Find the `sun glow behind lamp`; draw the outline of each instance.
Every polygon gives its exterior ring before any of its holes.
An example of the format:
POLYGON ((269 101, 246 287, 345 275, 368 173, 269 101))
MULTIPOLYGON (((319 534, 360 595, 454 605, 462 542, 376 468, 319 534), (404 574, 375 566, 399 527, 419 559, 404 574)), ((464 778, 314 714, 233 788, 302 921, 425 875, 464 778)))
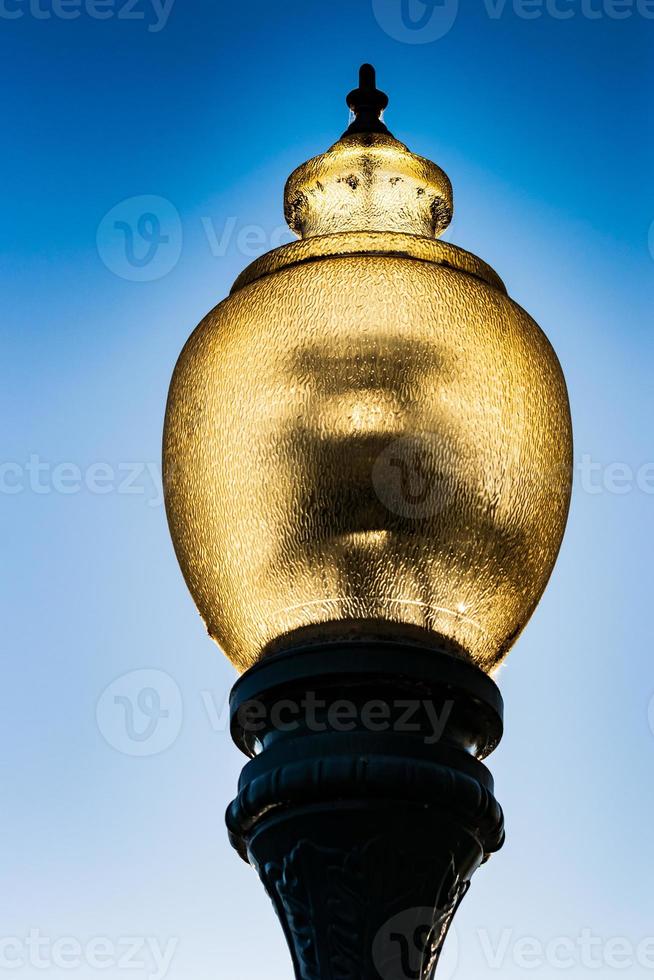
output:
POLYGON ((571 491, 571 428, 565 382, 556 356, 538 325, 510 298, 497 274, 476 256, 438 239, 452 217, 452 188, 444 171, 394 139, 380 118, 388 98, 376 88, 373 68, 362 65, 359 86, 347 98, 355 119, 337 144, 293 171, 284 190, 285 216, 299 239, 255 260, 237 279, 228 297, 206 316, 184 347, 171 382, 164 433, 164 481, 170 530, 184 577, 210 633, 242 674, 232 693, 232 735, 249 757, 227 817, 231 841, 257 869, 282 921, 298 978, 407 980, 400 949, 385 925, 415 909, 432 910, 417 942, 418 977, 432 973, 452 916, 476 868, 503 842, 503 820, 484 759, 502 735, 502 700, 490 676, 518 637, 542 595, 560 547, 571 491))

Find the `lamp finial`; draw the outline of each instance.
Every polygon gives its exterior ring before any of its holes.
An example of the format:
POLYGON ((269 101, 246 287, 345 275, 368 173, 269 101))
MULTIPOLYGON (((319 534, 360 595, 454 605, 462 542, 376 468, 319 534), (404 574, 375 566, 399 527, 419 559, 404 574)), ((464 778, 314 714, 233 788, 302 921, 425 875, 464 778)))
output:
POLYGON ((381 120, 381 114, 388 104, 388 96, 376 88, 376 74, 375 69, 371 64, 363 63, 359 71, 359 86, 347 95, 346 102, 351 111, 355 114, 355 118, 348 128, 345 135, 349 135, 357 133, 389 133, 388 129, 381 120))

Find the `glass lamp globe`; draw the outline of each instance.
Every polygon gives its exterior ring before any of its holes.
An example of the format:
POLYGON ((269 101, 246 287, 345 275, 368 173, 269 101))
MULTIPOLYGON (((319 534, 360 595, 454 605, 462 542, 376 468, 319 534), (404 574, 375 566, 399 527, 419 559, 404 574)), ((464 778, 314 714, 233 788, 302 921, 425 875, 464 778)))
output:
POLYGON ((244 269, 227 297, 203 319, 181 352, 171 383, 164 430, 164 474, 167 516, 180 567, 209 633, 241 672, 271 653, 315 639, 396 637, 448 651, 491 673, 517 639, 543 593, 559 550, 570 501, 571 427, 566 387, 557 357, 537 323, 511 299, 498 275, 475 255, 438 239, 452 217, 452 186, 443 171, 392 137, 379 117, 386 98, 364 79, 350 96, 357 115, 347 132, 325 153, 303 164, 288 179, 284 198, 286 219, 300 240, 271 251, 244 269))

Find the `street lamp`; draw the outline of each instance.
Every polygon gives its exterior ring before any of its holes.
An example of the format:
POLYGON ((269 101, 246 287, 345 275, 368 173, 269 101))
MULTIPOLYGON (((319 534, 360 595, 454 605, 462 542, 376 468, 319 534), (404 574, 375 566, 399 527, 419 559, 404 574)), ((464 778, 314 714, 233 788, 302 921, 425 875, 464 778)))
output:
POLYGON ((556 355, 536 323, 510 298, 496 272, 475 256, 438 238, 452 218, 452 189, 445 172, 392 137, 381 118, 388 98, 376 88, 374 69, 363 65, 358 86, 347 98, 354 120, 337 144, 294 170, 285 187, 285 218, 300 240, 265 253, 240 274, 228 297, 204 318, 183 349, 171 382, 164 433, 164 474, 168 520, 180 567, 209 632, 242 674, 231 695, 232 736, 250 758, 226 818, 233 845, 256 867, 282 921, 298 979, 407 980, 401 940, 386 924, 428 908, 429 923, 410 932, 420 978, 431 975, 448 927, 475 869, 503 843, 503 818, 484 759, 502 735, 502 700, 490 675, 507 654, 542 596, 559 550, 570 500, 571 430, 566 386, 556 355))

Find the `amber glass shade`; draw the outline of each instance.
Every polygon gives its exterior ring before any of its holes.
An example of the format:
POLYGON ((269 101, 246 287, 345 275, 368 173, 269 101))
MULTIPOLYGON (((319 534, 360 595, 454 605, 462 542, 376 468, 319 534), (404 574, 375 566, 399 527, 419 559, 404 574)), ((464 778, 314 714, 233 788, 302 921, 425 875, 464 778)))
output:
POLYGON ((268 649, 293 642, 294 637, 388 633, 447 646, 489 672, 499 663, 528 620, 545 587, 560 546, 569 503, 571 460, 571 431, 566 386, 556 356, 537 324, 507 296, 503 283, 489 267, 469 253, 435 239, 451 218, 451 184, 441 170, 384 133, 346 135, 327 153, 298 168, 287 183, 285 206, 289 223, 304 238, 261 257, 239 277, 230 295, 199 324, 180 356, 171 384, 164 432, 164 475, 168 520, 181 568, 208 630, 239 670, 253 665, 268 649))

